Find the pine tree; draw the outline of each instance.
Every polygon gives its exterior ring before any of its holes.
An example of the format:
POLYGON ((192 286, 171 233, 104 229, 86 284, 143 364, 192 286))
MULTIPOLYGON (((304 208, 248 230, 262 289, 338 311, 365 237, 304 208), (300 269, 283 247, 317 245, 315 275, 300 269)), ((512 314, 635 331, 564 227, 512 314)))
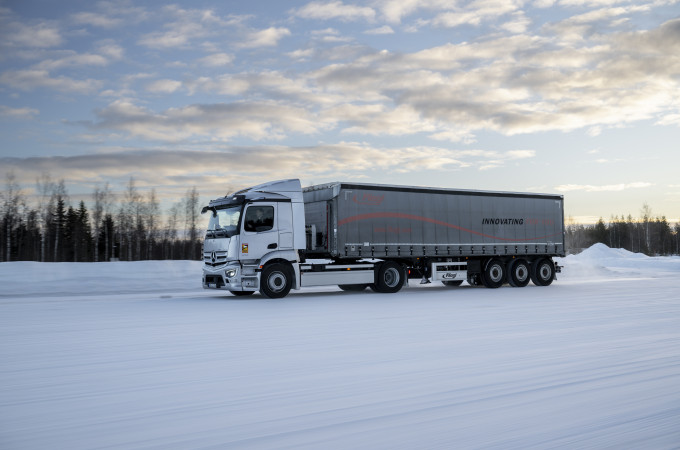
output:
POLYGON ((64 256, 61 250, 63 246, 63 238, 62 236, 63 230, 66 224, 66 216, 65 201, 63 197, 57 196, 55 211, 52 218, 52 228, 54 247, 53 261, 57 262, 62 261, 64 256))

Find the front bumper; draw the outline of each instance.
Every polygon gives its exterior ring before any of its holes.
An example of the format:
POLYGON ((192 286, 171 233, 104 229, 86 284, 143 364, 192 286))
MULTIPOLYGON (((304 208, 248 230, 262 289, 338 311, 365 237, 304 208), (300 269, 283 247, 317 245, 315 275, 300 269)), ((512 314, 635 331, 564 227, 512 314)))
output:
POLYGON ((202 280, 204 289, 220 289, 232 291, 258 291, 259 281, 255 272, 251 276, 245 275, 242 267, 238 264, 228 264, 220 267, 212 267, 207 265, 203 267, 203 278, 202 280))

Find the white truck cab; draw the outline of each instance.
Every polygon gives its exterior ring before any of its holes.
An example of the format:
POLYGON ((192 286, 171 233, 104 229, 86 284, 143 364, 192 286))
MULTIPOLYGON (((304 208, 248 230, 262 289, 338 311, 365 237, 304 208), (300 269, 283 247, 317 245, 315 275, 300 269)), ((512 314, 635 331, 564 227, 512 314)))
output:
POLYGON ((298 178, 271 182, 246 189, 225 197, 210 201, 208 206, 203 208, 202 214, 210 213, 203 249, 203 288, 227 289, 236 295, 249 295, 263 288, 265 295, 272 297, 285 296, 291 288, 299 289, 296 274, 299 270, 298 250, 305 249, 305 224, 302 191, 298 178), (269 283, 260 289, 261 272, 265 266, 278 272, 269 278, 269 283))

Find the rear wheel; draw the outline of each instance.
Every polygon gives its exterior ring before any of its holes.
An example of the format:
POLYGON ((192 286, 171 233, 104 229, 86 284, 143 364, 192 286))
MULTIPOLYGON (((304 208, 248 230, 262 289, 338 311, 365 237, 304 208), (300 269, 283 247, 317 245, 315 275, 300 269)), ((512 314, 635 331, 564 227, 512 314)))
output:
POLYGON ((262 272, 260 282, 260 292, 265 296, 269 298, 281 298, 286 296, 289 292, 292 286, 293 271, 289 264, 281 263, 273 263, 265 266, 262 272))
POLYGON ((506 274, 505 267, 501 260, 493 258, 489 261, 486 266, 482 274, 482 281, 485 287, 490 288, 499 288, 504 283, 506 274))
POLYGON ((509 284, 514 287, 522 287, 526 286, 529 282, 530 278, 530 267, 527 261, 523 259, 513 259, 508 265, 508 274, 507 276, 509 284))
POLYGON ((397 293, 403 286, 406 278, 406 274, 404 268, 400 264, 390 261, 388 261, 381 264, 376 268, 375 283, 370 287, 379 293, 397 293))
POLYGON ((352 291, 356 292, 360 291, 364 291, 368 286, 367 284, 354 284, 350 285, 338 285, 339 288, 344 291, 352 291))
POLYGON ((547 286, 551 284, 554 278, 555 273, 555 269, 554 264, 552 260, 548 258, 537 259, 532 265, 531 268, 531 279, 534 284, 538 286, 547 286))

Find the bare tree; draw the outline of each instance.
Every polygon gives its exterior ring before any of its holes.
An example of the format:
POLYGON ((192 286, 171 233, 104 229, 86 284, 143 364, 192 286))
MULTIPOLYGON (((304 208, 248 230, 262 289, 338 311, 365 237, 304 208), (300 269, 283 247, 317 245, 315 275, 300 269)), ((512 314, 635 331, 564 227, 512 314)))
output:
POLYGON ((650 223, 652 216, 652 211, 649 205, 645 201, 641 210, 642 219, 645 226, 645 241, 647 252, 651 252, 650 231, 650 223))
POLYGON ((183 203, 179 202, 173 205, 169 211, 167 218, 166 226, 164 232, 164 240, 166 247, 166 251, 164 257, 167 259, 173 259, 174 257, 173 251, 177 235, 177 229, 179 222, 179 218, 183 203))
MULTIPOLYGON (((98 245, 102 228, 102 222, 105 214, 107 214, 110 208, 112 202, 112 198, 108 183, 107 182, 102 190, 97 184, 93 193, 94 207, 92 215, 94 227, 94 258, 95 262, 99 262, 99 245, 98 245)), ((109 242, 108 229, 106 226, 104 230, 105 236, 105 250, 106 258, 108 261, 108 244, 109 242)))
POLYGON ((146 259, 153 259, 153 248, 158 237, 158 227, 160 212, 160 206, 157 198, 155 189, 152 189, 149 194, 146 204, 145 213, 145 220, 147 236, 147 252, 146 259))
MULTIPOLYGON (((129 181, 123 197, 119 214, 119 224, 120 232, 124 238, 127 249, 127 260, 133 260, 133 242, 135 235, 135 231, 136 219, 141 201, 141 197, 138 192, 133 178, 131 177, 129 181)), ((121 246, 124 245, 121 238, 121 246)))
POLYGON ((195 186, 190 189, 187 192, 185 200, 185 229, 188 234, 188 251, 184 258, 192 259, 196 259, 195 251, 198 234, 197 223, 199 215, 199 196, 195 186))
POLYGON ((3 210, 3 219, 6 236, 5 237, 6 244, 5 257, 6 262, 11 260, 12 238, 12 232, 15 224, 19 219, 20 207, 24 200, 22 192, 19 185, 16 180, 16 174, 11 170, 6 176, 5 192, 1 194, 3 210))
POLYGON ((36 180, 36 189, 38 200, 38 207, 39 228, 41 233, 40 244, 40 261, 46 262, 46 245, 48 237, 48 233, 49 225, 54 213, 55 203, 55 199, 54 195, 56 184, 53 182, 49 173, 45 172, 36 180))

